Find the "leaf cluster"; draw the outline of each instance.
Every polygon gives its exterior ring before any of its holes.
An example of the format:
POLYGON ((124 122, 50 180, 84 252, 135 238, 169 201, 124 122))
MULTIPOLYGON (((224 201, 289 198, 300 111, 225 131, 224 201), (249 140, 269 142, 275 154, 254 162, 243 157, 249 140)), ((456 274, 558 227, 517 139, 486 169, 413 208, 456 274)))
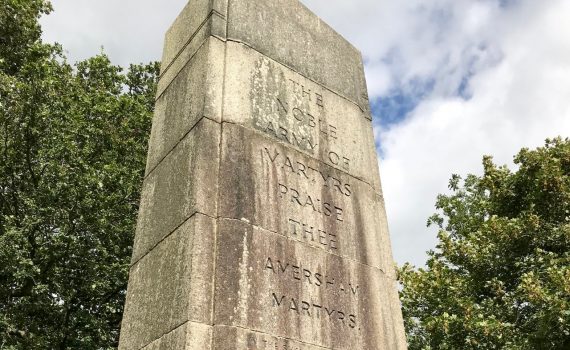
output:
POLYGON ((438 212, 427 222, 440 228, 437 249, 431 252, 426 268, 416 269, 409 265, 400 268, 400 279, 403 284, 401 295, 410 349, 570 349, 570 140, 557 138, 546 141, 545 146, 532 150, 524 149, 515 157, 516 171, 494 164, 490 157, 483 157, 483 176, 468 175, 464 180, 455 174, 448 183, 452 194, 439 196, 436 205, 438 212))
POLYGON ((126 71, 114 65, 102 54, 71 66, 62 54, 61 46, 42 44, 37 18, 52 9, 47 2, 40 0, 0 0, 0 314, 0 349, 108 349, 116 347, 126 288, 128 269, 151 120, 159 64, 133 65, 126 71))

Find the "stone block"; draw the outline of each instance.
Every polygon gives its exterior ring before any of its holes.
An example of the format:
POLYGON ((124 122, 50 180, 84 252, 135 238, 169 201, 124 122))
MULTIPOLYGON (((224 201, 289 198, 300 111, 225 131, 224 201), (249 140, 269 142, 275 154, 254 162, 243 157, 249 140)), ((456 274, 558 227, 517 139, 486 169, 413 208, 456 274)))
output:
POLYGON ((210 324, 212 312, 212 296, 214 265, 214 245, 216 225, 216 220, 200 214, 196 214, 161 242, 150 252, 131 267, 129 279, 129 289, 126 301, 121 337, 122 350, 136 350, 157 340, 168 334, 172 333, 148 349, 187 349, 183 347, 170 347, 163 345, 179 341, 186 338, 178 335, 181 330, 174 331, 188 321, 210 324))
POLYGON ((158 98, 156 102, 148 154, 146 174, 148 174, 196 124, 203 117, 216 121, 221 121, 222 109, 223 73, 224 45, 220 40, 210 37, 187 63, 170 84, 158 98))
MULTIPOLYGON (((198 31, 193 39, 182 50, 176 58, 160 76, 157 87, 157 99, 165 92, 184 67, 186 67, 198 52, 201 49, 206 46, 215 39, 221 41, 218 37, 211 36, 211 33, 216 30, 219 31, 225 30, 225 20, 224 20, 217 16, 212 16, 198 31)), ((218 67, 212 67, 209 71, 220 76, 223 72, 223 66, 218 67)), ((222 60, 223 56, 214 57, 213 62, 217 60, 222 60)))
POLYGON ((245 43, 262 54, 283 64, 312 80, 323 85, 356 103, 364 111, 369 111, 369 104, 361 54, 358 50, 297 0, 229 0, 227 40, 245 43))
POLYGON ((159 164, 147 177, 143 183, 137 228, 133 250, 133 263, 149 252, 152 248, 195 213, 201 213, 215 217, 217 210, 217 180, 219 163, 218 159, 220 136, 220 127, 217 123, 203 117, 186 136, 159 164))
POLYGON ((377 191, 381 191, 371 122, 365 117, 367 113, 360 110, 358 106, 328 89, 297 73, 277 62, 242 44, 227 42, 223 120, 257 130, 332 166, 356 177, 373 186, 377 191))
POLYGON ((225 26, 227 6, 227 0, 190 0, 166 33, 162 58, 161 75, 165 74, 175 60, 177 60, 182 51, 194 41, 200 42, 204 38, 211 35, 225 37, 225 26), (203 34, 197 35, 205 26, 207 29, 203 34), (220 25, 219 18, 223 21, 224 25, 220 25))
POLYGON ((401 315, 392 307, 397 294, 393 281, 380 270, 306 245, 238 220, 220 219, 218 225, 217 251, 224 253, 216 255, 215 298, 215 324, 242 328, 330 349, 405 349, 405 343, 399 332, 401 328, 401 315))

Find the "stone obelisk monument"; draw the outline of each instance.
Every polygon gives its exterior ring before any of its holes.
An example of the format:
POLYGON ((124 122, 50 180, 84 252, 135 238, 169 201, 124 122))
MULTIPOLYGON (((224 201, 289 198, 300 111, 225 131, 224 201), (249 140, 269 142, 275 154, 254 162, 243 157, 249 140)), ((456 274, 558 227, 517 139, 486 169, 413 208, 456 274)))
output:
POLYGON ((237 350, 406 349, 375 147, 361 53, 296 0, 191 0, 167 33, 139 215, 119 350, 237 350))

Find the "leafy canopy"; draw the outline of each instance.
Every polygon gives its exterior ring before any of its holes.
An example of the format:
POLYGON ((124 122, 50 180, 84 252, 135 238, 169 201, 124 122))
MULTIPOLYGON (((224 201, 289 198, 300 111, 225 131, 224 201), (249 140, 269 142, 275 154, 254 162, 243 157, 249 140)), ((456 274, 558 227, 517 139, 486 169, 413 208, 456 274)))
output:
POLYGON ((401 296, 410 349, 526 349, 530 350, 551 349, 570 349, 570 140, 557 139, 546 141, 545 146, 534 150, 522 149, 515 159, 518 170, 514 171, 495 165, 490 157, 483 158, 484 172, 482 176, 469 175, 465 180, 454 174, 449 184, 451 195, 439 195, 436 206, 440 212, 429 219, 428 224, 440 226, 439 243, 436 250, 431 252, 426 268, 415 269, 406 264, 400 271, 400 279, 403 285, 401 296))
POLYGON ((126 288, 128 269, 153 106, 158 64, 133 65, 125 72, 102 54, 72 66, 68 64, 60 46, 42 43, 38 18, 51 10, 50 4, 41 0, 0 0, 0 349, 110 349, 116 347, 126 288))

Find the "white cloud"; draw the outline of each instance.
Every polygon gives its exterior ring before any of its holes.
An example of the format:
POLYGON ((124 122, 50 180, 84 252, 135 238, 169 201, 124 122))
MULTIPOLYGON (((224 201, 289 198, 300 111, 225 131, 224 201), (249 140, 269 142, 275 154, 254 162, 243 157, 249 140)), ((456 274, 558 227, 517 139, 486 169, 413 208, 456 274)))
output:
MULTIPOLYGON (((423 265, 426 250, 435 247, 435 232, 425 228, 427 217, 433 213, 436 194, 446 191, 448 179, 452 173, 480 172, 482 154, 493 154, 499 163, 508 163, 520 147, 536 147, 546 138, 558 135, 570 136, 570 39, 570 22, 566 18, 570 12, 570 2, 566 0, 429 0, 355 0, 351 1, 303 0, 305 4, 359 48, 365 56, 367 76, 371 97, 382 99, 395 91, 405 96, 420 97, 419 103, 402 122, 388 127, 377 123, 382 118, 376 118, 375 132, 382 147, 381 173, 396 259, 401 263, 408 261, 423 265), (467 99, 458 96, 458 91, 471 98, 467 99)), ((114 61, 120 64, 160 59, 163 35, 187 0, 158 1, 140 0, 77 0, 71 1, 53 0, 56 12, 43 20, 46 39, 62 42, 73 60, 98 54, 101 44, 114 61)))
POLYGON ((50 0, 54 8, 53 13, 40 19, 44 30, 44 40, 61 43, 66 51, 71 62, 88 58, 100 53, 102 46, 115 64, 127 66, 131 63, 147 62, 161 59, 164 34, 188 0, 169 0, 165 1, 137 0, 50 0))
POLYGON ((486 25, 493 33, 491 44, 501 51, 502 59, 492 65, 478 69, 470 83, 472 98, 466 101, 435 91, 414 110, 405 122, 390 129, 380 131, 380 141, 384 148, 385 158, 383 162, 382 173, 392 230, 397 258, 400 262, 410 260, 421 265, 418 255, 436 241, 423 227, 426 217, 431 214, 436 194, 445 191, 447 180, 452 173, 481 173, 480 159, 483 154, 494 155, 498 163, 510 163, 513 155, 522 147, 535 147, 542 144, 545 138, 559 135, 570 136, 570 47, 564 39, 570 35, 570 26, 564 17, 570 12, 570 4, 566 1, 548 1, 539 6, 529 1, 516 8, 506 10, 496 19, 503 23, 490 22, 486 25))

